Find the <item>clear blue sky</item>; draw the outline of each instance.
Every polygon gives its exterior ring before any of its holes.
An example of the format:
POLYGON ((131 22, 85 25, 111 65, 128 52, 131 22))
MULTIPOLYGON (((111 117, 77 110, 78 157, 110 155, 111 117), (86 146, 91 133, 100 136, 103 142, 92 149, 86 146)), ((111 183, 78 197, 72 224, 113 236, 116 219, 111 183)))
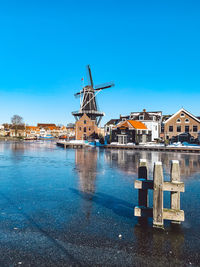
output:
POLYGON ((20 114, 29 125, 39 122, 49 122, 66 124, 75 121, 70 111, 79 110, 79 100, 74 98, 73 94, 81 89, 81 77, 85 77, 85 65, 90 63, 95 84, 115 80, 116 87, 100 92, 98 99, 100 109, 106 113, 103 123, 112 118, 145 108, 149 110, 162 110, 164 114, 174 113, 182 106, 195 115, 200 115, 200 1, 168 0, 148 1, 120 0, 70 0, 29 0, 1 1, 0 16, 0 123, 9 122, 12 115, 20 114))

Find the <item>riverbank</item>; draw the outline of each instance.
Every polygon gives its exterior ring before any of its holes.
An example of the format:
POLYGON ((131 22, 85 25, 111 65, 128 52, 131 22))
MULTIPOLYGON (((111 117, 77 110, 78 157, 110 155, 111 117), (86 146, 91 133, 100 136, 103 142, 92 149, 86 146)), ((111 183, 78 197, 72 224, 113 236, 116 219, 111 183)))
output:
MULTIPOLYGON (((125 145, 113 144, 109 144, 111 145, 107 145, 101 146, 101 148, 110 149, 120 149, 146 151, 151 151, 170 152, 190 153, 195 153, 200 154, 200 146, 190 146, 192 147, 186 146, 173 146, 169 145, 169 146, 158 145, 152 146, 154 145, 125 145)), ((55 144, 66 149, 67 148, 81 148, 91 146, 87 143, 84 143, 84 141, 72 141, 68 142, 66 141, 59 141, 55 144)))

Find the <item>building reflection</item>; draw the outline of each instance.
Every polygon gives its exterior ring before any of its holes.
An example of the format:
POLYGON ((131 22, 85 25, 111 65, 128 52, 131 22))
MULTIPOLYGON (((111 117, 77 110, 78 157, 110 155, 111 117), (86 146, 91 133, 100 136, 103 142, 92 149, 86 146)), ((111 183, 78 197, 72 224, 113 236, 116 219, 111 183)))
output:
POLYGON ((80 180, 79 181, 79 185, 80 191, 93 195, 95 191, 96 172, 97 166, 97 159, 98 153, 97 155, 97 150, 81 149, 77 149, 75 153, 75 156, 76 168, 78 171, 80 180))
POLYGON ((13 157, 12 155, 12 160, 15 162, 21 161, 23 158, 25 150, 25 146, 24 146, 23 142, 12 142, 14 143, 10 143, 10 147, 12 152, 13 157))
POLYGON ((184 179, 193 175, 200 172, 200 155, 196 154, 172 153, 157 152, 141 151, 135 151, 119 149, 114 150, 110 150, 106 149, 105 152, 105 160, 109 163, 111 167, 116 168, 122 172, 127 175, 137 175, 138 165, 140 159, 146 159, 149 171, 149 176, 152 177, 153 171, 154 162, 160 161, 163 163, 163 167, 165 174, 169 176, 170 172, 170 168, 171 160, 179 160, 180 164, 181 177, 184 179))
POLYGON ((84 195, 84 198, 82 210, 85 214, 86 218, 89 219, 91 213, 92 207, 92 201, 95 191, 96 178, 97 170, 97 161, 98 153, 96 149, 76 149, 75 156, 76 169, 79 175, 79 187, 80 193, 84 195))

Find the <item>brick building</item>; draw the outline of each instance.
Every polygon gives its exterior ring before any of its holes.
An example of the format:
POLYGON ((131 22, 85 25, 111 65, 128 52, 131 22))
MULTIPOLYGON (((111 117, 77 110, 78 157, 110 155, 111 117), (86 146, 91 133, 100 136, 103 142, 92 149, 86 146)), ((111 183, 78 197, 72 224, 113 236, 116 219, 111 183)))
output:
POLYGON ((91 119, 85 114, 77 121, 76 120, 75 129, 75 134, 76 140, 85 140, 89 139, 93 137, 95 137, 95 135, 98 135, 99 131, 99 130, 96 124, 96 121, 91 119))
POLYGON ((179 135, 184 133, 189 134, 194 138, 198 138, 198 133, 200 130, 200 120, 189 112, 187 111, 183 108, 182 108, 164 122, 164 139, 171 139, 171 138, 179 135))

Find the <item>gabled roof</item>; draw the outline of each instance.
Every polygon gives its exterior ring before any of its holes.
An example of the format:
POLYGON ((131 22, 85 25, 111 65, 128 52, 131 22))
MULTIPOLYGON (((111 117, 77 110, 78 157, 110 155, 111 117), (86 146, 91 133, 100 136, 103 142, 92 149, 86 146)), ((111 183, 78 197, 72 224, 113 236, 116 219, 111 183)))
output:
POLYGON ((181 112, 184 112, 189 116, 195 120, 200 123, 200 120, 189 112, 183 108, 182 108, 179 110, 164 122, 163 123, 165 124, 170 121, 170 120, 176 116, 181 112))
POLYGON ((147 128, 145 124, 140 121, 130 120, 125 120, 127 121, 123 121, 118 124, 115 128, 126 127, 124 128, 137 129, 147 130, 147 128))
POLYGON ((112 119, 108 121, 105 125, 116 125, 119 121, 119 119, 112 119))

